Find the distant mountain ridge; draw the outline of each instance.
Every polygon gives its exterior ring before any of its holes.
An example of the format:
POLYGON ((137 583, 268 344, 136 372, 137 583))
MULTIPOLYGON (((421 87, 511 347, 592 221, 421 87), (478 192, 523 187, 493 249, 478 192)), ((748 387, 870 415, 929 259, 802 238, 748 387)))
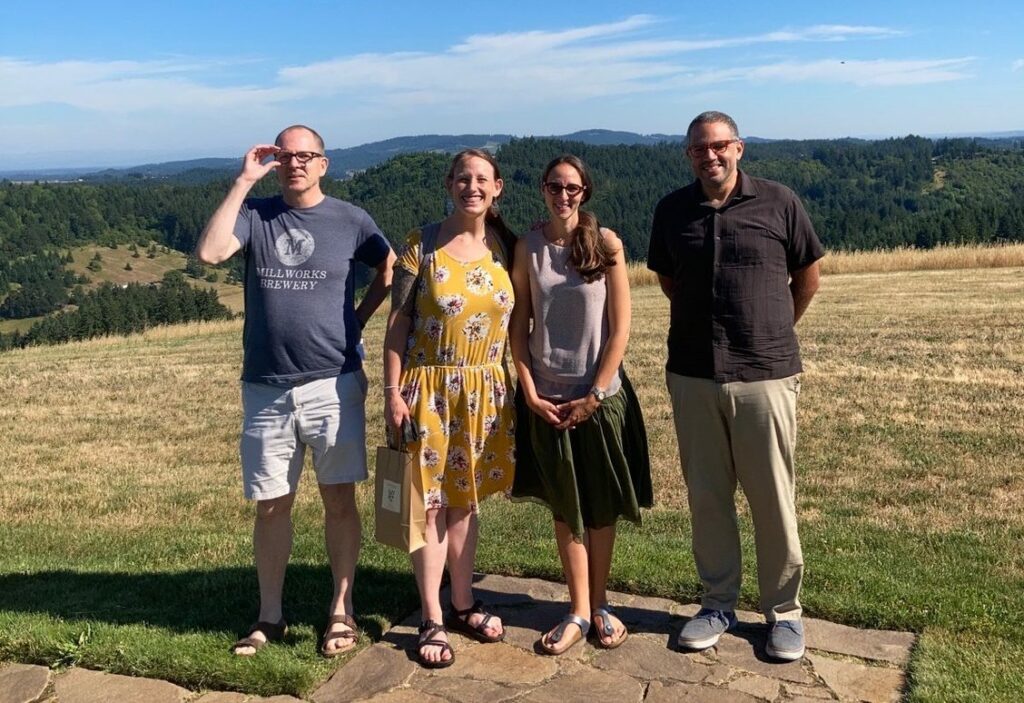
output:
MULTIPOLYGON (((343 180, 401 154, 425 152, 452 153, 468 148, 479 148, 493 151, 517 137, 510 134, 473 134, 447 135, 430 134, 397 137, 347 148, 328 149, 326 153, 330 160, 329 176, 343 180)), ((172 179, 179 182, 205 182, 233 175, 239 167, 240 157, 223 158, 208 157, 193 159, 144 164, 123 168, 92 169, 84 168, 56 168, 34 171, 0 171, 0 179, 19 181, 44 180, 48 181, 79 180, 90 181, 172 179)), ((588 129, 561 135, 535 137, 541 139, 553 139, 601 146, 616 145, 653 145, 666 142, 682 142, 683 134, 643 134, 627 131, 603 129, 588 129)), ((946 138, 971 138, 988 147, 1016 147, 1024 137, 1024 129, 971 135, 933 135, 926 137, 934 141, 946 138)), ((877 139, 842 138, 819 140, 769 139, 745 135, 744 141, 750 144, 792 141, 865 142, 877 139)))
MULTIPOLYGON (((326 153, 330 160, 329 176, 343 179, 402 154, 422 152, 454 153, 467 148, 479 148, 492 151, 515 138, 512 134, 471 134, 449 135, 428 134, 398 137, 342 149, 328 149, 326 153)), ((240 157, 230 158, 204 158, 145 164, 124 168, 111 168, 100 170, 80 169, 49 169, 44 172, 22 172, 0 173, 0 177, 16 180, 76 180, 163 179, 205 181, 233 174, 239 167, 240 157)), ((649 145, 667 141, 681 141, 683 136, 658 134, 646 135, 631 132, 600 129, 590 129, 548 138, 599 145, 649 145)))

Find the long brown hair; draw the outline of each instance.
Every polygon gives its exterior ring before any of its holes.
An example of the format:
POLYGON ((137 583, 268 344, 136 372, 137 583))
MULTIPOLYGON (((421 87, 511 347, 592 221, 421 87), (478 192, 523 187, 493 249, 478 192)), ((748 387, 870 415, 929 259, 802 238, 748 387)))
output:
MULTIPOLYGON (((497 234, 503 248, 507 267, 511 268, 517 238, 504 221, 498 209, 497 203, 501 196, 499 193, 485 215, 485 224, 491 227, 497 234)), ((450 191, 451 185, 454 179, 456 169, 463 160, 474 157, 484 160, 492 166, 495 180, 501 179, 500 169, 494 157, 488 152, 482 149, 468 148, 457 153, 453 158, 445 180, 446 189, 450 191)))
MULTIPOLYGON (((603 278, 605 271, 611 266, 615 265, 614 253, 604 239, 595 216, 581 207, 578 211, 579 221, 573 232, 569 260, 586 284, 603 278)), ((589 201, 593 193, 593 182, 588 169, 580 158, 572 154, 563 154, 550 161, 543 171, 541 186, 543 188, 551 171, 560 164, 567 164, 579 173, 584 189, 580 206, 589 201)))

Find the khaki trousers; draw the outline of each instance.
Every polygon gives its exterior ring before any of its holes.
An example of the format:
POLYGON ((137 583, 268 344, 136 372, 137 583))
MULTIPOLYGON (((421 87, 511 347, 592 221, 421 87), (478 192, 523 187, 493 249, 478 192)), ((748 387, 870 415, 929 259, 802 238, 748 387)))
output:
POLYGON ((741 585, 741 550, 735 503, 737 480, 747 498, 754 527, 761 609, 768 622, 801 618, 799 595, 803 571, 803 561, 796 520, 794 454, 796 439, 796 404, 800 386, 799 375, 771 381, 725 383, 668 373, 667 379, 692 521, 692 541, 697 571, 704 588, 702 607, 729 611, 735 609, 741 585))

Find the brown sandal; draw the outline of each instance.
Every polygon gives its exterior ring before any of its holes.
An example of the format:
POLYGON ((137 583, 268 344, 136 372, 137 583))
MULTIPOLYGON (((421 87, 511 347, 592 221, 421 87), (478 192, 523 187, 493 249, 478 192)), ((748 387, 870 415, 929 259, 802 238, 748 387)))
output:
POLYGON ((437 638, 437 634, 448 632, 442 624, 429 620, 424 620, 418 628, 419 636, 417 646, 417 661, 422 667, 432 669, 440 669, 453 665, 455 658, 455 654, 449 642, 437 638), (431 661, 425 658, 422 649, 427 646, 436 646, 442 649, 442 654, 447 650, 451 657, 446 660, 431 661))
POLYGON ((257 651, 270 642, 283 640, 287 633, 288 629, 286 621, 283 619, 277 623, 272 623, 264 621, 259 621, 250 626, 247 635, 234 643, 231 648, 233 653, 237 656, 253 656, 250 654, 241 654, 237 650, 244 647, 250 647, 257 651), (265 640, 258 639, 252 636, 257 632, 264 634, 265 640))
POLYGON ((359 633, 355 620, 348 613, 329 616, 322 640, 320 652, 325 658, 331 658, 354 649, 359 633), (348 644, 335 649, 328 649, 327 645, 331 642, 338 639, 348 640, 348 644), (342 624, 349 629, 335 632, 331 632, 333 625, 342 624))
POLYGON ((494 643, 502 641, 505 636, 504 626, 500 635, 493 636, 486 634, 487 624, 497 616, 484 611, 482 600, 476 600, 472 606, 466 609, 458 610, 452 604, 445 618, 445 623, 448 628, 484 643, 494 643), (469 617, 474 614, 480 614, 484 616, 480 623, 475 626, 469 624, 469 617))

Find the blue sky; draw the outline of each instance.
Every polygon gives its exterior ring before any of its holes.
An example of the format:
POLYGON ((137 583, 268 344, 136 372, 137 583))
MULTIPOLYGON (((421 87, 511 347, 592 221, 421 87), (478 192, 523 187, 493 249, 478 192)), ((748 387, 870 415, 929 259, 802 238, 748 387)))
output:
POLYGON ((531 0, 468 3, 394 2, 146 1, 3 2, 0 16, 0 169, 120 165, 205 156, 240 156, 251 144, 271 140, 281 126, 302 121, 320 130, 331 149, 415 133, 505 133, 540 136, 593 128, 679 134, 697 112, 715 108, 733 114, 745 136, 794 138, 1024 131, 1024 2, 854 2, 728 2, 535 2, 531 0))

